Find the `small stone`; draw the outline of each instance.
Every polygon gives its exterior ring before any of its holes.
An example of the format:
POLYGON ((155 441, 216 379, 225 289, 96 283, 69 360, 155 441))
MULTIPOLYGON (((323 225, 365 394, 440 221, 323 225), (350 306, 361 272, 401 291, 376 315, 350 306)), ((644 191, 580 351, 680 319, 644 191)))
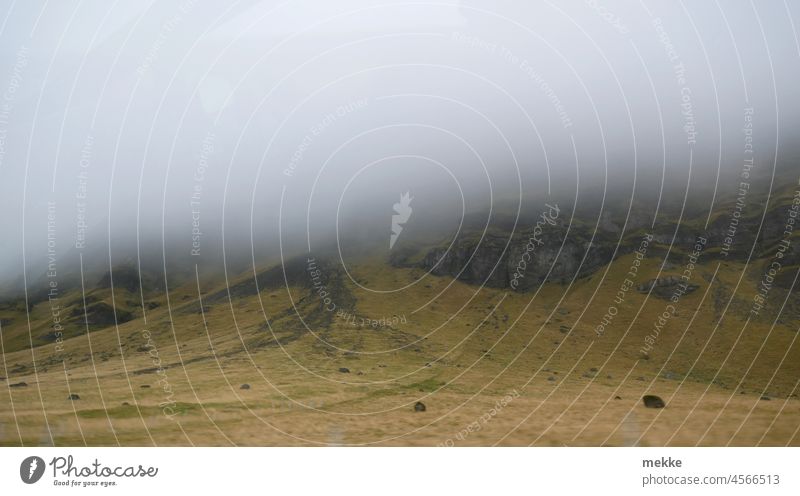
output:
POLYGON ((422 412, 426 411, 426 407, 425 404, 419 401, 415 403, 414 407, 414 411, 417 412, 422 412))
POLYGON ((553 376, 549 376, 547 379, 548 381, 553 382, 557 379, 553 376))
POLYGON ((650 408, 664 408, 665 404, 663 400, 659 397, 655 395, 645 395, 642 399, 645 407, 650 408))
POLYGON ((145 389, 147 389, 151 387, 150 385, 141 385, 140 388, 145 389))
POLYGON ((71 401, 77 400, 81 399, 80 398, 78 394, 73 393, 68 396, 68 400, 73 400, 71 401))
POLYGON ((130 406, 130 403, 128 402, 124 402, 123 401, 122 406, 130 406))
POLYGON ((614 397, 615 400, 619 400, 623 399, 621 397, 617 395, 617 396, 614 397))
POLYGON ((770 397, 766 396, 762 396, 761 395, 760 400, 766 401, 770 401, 771 399, 770 397))
POLYGON ((245 383, 243 384, 241 384, 240 387, 241 390, 248 390, 252 387, 249 384, 245 383))
POLYGON ((350 371, 349 369, 345 367, 342 367, 337 370, 341 373, 350 373, 350 371))

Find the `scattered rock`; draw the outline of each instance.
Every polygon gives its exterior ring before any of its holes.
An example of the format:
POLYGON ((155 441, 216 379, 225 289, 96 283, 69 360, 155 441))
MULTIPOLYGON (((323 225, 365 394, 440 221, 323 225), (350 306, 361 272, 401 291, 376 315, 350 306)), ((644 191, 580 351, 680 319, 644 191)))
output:
POLYGON ((593 367, 589 369, 591 373, 592 372, 598 372, 598 368, 594 367, 593 367))
POLYGON ((650 408, 664 408, 665 404, 663 400, 659 397, 655 395, 644 395, 642 398, 645 407, 650 408))
POLYGON ((553 382, 557 379, 553 376, 549 376, 547 379, 548 381, 553 382))
POLYGON ((78 394, 73 393, 68 396, 68 400, 73 400, 71 401, 80 400, 80 398, 78 394))
POLYGON ((419 401, 415 403, 414 407, 414 411, 417 412, 422 412, 426 411, 426 407, 425 404, 419 401))
POLYGON ((22 388, 27 387, 27 383, 23 382, 18 382, 20 383, 9 384, 9 387, 12 388, 22 388))
POLYGON ((241 384, 239 389, 244 390, 248 390, 252 387, 249 384, 245 383, 243 384, 241 384))
POLYGON ((345 367, 342 367, 337 370, 341 373, 350 373, 350 371, 349 369, 345 367))
POLYGON ((617 395, 617 396, 614 397, 615 400, 619 400, 623 399, 621 397, 617 395))

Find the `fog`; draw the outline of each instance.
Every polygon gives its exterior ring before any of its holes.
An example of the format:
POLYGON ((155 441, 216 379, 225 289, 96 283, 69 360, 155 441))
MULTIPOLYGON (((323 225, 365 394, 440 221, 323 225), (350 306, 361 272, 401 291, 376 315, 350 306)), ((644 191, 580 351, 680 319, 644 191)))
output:
POLYGON ((768 184, 776 171, 797 169, 800 49, 795 31, 800 8, 781 2, 492 2, 244 1, 231 6, 209 1, 145 2, 7 2, 0 17, 0 180, 2 244, 0 275, 4 289, 39 280, 51 264, 66 279, 79 273, 81 257, 87 272, 126 262, 232 272, 336 243, 388 243, 393 205, 408 191, 418 224, 442 235, 457 231, 464 213, 524 208, 519 199, 585 201, 597 210, 645 202, 680 208, 687 190, 711 208, 732 192, 750 149, 756 173, 768 184))

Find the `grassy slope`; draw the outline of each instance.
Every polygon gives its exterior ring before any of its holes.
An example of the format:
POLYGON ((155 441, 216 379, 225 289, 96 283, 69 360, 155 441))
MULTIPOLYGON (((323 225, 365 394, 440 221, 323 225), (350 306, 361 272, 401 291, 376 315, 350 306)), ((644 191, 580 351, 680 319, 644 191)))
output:
MULTIPOLYGON (((606 334, 598 338, 593 330, 611 303, 630 264, 630 255, 614 261, 601 285, 605 269, 572 285, 546 284, 536 296, 470 286, 446 278, 426 277, 412 291, 384 294, 365 292, 346 281, 344 290, 356 297, 355 313, 375 319, 405 314, 407 322, 388 328, 360 328, 320 309, 316 297, 305 288, 292 287, 292 300, 315 333, 308 332, 295 314, 286 289, 269 289, 256 296, 217 301, 200 311, 195 285, 172 289, 170 299, 151 297, 160 305, 127 323, 88 333, 77 323, 70 324, 62 355, 51 342, 28 350, 19 348, 28 336, 24 310, 2 332, 5 351, 2 373, 8 384, 26 382, 26 388, 9 388, 0 410, 0 445, 49 444, 51 432, 56 444, 241 444, 370 443, 435 445, 451 438, 458 444, 646 444, 758 444, 799 444, 800 404, 796 398, 800 359, 796 320, 773 325, 771 320, 752 322, 741 332, 758 275, 748 270, 732 304, 741 308, 716 324, 744 267, 740 262, 721 265, 714 285, 708 285, 718 262, 704 263, 692 278, 701 288, 685 297, 646 361, 637 352, 667 302, 630 291, 606 334), (456 440, 456 434, 491 410, 496 401, 515 389, 520 395, 476 431, 456 440), (665 410, 644 409, 639 398, 647 392, 661 395, 669 404, 665 410), (149 330, 165 372, 157 374, 143 329, 149 330), (167 419, 158 405, 166 400, 177 415, 167 419), (429 407, 423 415, 411 411, 417 399, 429 407), (80 394, 80 401, 68 401, 69 392, 80 394)), ((418 269, 393 269, 381 260, 368 260, 350 270, 356 279, 371 286, 391 287, 412 282, 422 275, 418 269)), ((50 320, 44 303, 30 314, 34 337, 46 332, 50 320)), ((659 264, 651 259, 637 278, 637 283, 656 276, 659 264)), ((125 306, 137 296, 118 291, 114 303, 125 306)), ((770 295, 769 307, 780 306, 785 295, 776 289, 770 295)), ((62 302, 74 301, 79 295, 63 295, 62 302)), ((207 295, 223 288, 202 288, 207 295)))
MULTIPOLYGON (((320 308, 318 297, 294 274, 289 294, 279 285, 262 287, 262 293, 236 292, 231 305, 224 285, 202 285, 203 306, 195 283, 170 289, 168 301, 163 292, 148 292, 143 310, 138 292, 118 288, 89 290, 89 306, 106 304, 134 317, 119 326, 83 323, 83 302, 79 291, 61 295, 62 315, 68 315, 61 353, 48 335, 53 321, 48 303, 40 303, 27 312, 22 301, 3 304, 1 385, 6 399, 0 402, 0 445, 110 445, 176 445, 363 444, 435 445, 452 439, 455 444, 680 445, 798 445, 800 356, 797 298, 775 286, 762 317, 745 323, 770 246, 745 271, 744 260, 718 262, 711 246, 691 279, 700 288, 684 297, 646 360, 638 351, 667 302, 631 290, 605 334, 598 337, 593 330, 611 305, 632 260, 629 254, 573 284, 545 284, 539 292, 520 294, 468 285, 442 277, 424 277, 419 269, 391 267, 383 258, 364 259, 350 270, 355 280, 371 288, 394 288, 420 280, 410 292, 378 293, 363 291, 343 276, 335 286, 334 301, 350 313, 374 319, 405 315, 405 323, 375 328, 355 326, 320 308), (664 410, 644 409, 639 398, 646 393, 658 394, 668 402, 664 410), (496 402, 513 391, 520 396, 498 410, 496 402), (412 406, 419 399, 427 405, 426 413, 414 413, 412 406), (67 400, 69 393, 80 394, 80 401, 67 400), (28 387, 9 387, 24 381, 28 387)), ((652 246, 635 283, 657 277, 666 246, 652 246)), ((662 275, 678 274, 685 254, 675 249, 662 275)), ((772 197, 772 206, 786 207, 795 187, 785 188, 772 197)), ((780 277, 793 279, 799 267, 786 266, 780 277)), ((701 231, 697 220, 685 220, 682 228, 701 231)), ((253 279, 250 273, 230 281, 232 286, 253 279)), ((732 204, 719 207, 723 221, 732 204)))

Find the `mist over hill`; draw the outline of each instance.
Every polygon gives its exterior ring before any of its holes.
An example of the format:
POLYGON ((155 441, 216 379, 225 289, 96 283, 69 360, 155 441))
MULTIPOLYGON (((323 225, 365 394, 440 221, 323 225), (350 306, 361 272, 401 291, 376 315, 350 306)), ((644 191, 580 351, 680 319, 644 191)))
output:
POLYGON ((452 0, 438 2, 345 0, 135 3, 81 2, 15 2, 0 18, 0 353, 0 383, 11 399, 0 406, 0 446, 9 445, 558 445, 771 445, 798 445, 800 218, 800 48, 796 7, 783 3, 544 2, 452 0))

